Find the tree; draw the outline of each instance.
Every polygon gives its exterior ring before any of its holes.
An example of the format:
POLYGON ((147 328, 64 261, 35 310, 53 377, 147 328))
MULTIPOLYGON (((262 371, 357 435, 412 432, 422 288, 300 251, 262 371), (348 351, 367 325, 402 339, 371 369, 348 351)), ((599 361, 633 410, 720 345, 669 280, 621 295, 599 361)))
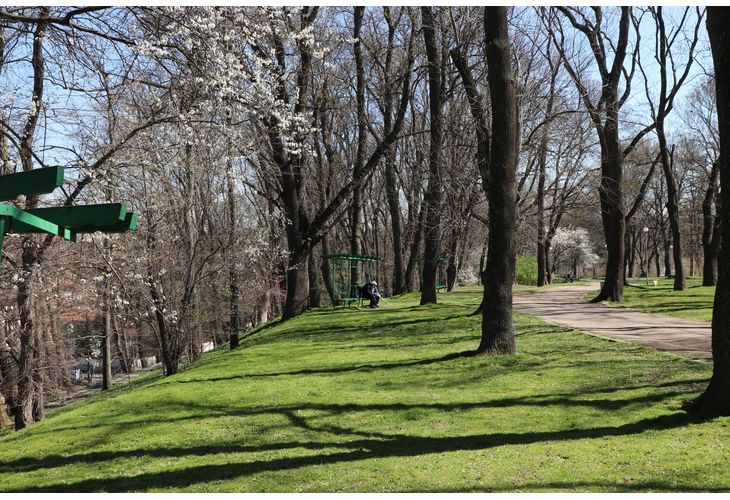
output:
POLYGON ((440 59, 436 36, 436 25, 431 7, 422 7, 423 30, 428 64, 428 83, 429 93, 430 127, 429 180, 423 203, 425 212, 425 228, 423 268, 422 273, 423 278, 421 294, 421 305, 437 302, 436 280, 440 254, 441 234, 442 189, 441 170, 442 129, 443 125, 442 108, 442 89, 440 59))
POLYGON ((657 43, 655 58, 659 66, 660 85, 656 103, 652 99, 649 80, 641 61, 640 53, 637 54, 637 60, 644 79, 646 96, 650 105, 651 115, 659 144, 659 156, 667 187, 667 209, 673 244, 673 252, 675 272, 674 290, 684 290, 686 286, 682 256, 682 242, 679 219, 679 194, 674 169, 674 162, 668 146, 665 128, 666 119, 674 107, 674 99, 686 80, 694 61, 694 51, 699 39, 698 34, 703 15, 699 8, 695 9, 696 23, 686 51, 686 61, 683 66, 677 67, 675 43, 679 40, 678 36, 682 31, 690 9, 686 7, 678 25, 668 32, 665 23, 662 6, 649 9, 655 22, 657 43))
POLYGON ((623 297, 625 237, 625 216, 623 182, 623 161, 641 139, 654 128, 653 124, 641 130, 622 152, 619 132, 619 111, 629 97, 639 46, 639 22, 633 21, 635 36, 634 55, 631 59, 631 67, 628 71, 623 64, 628 54, 629 31, 633 20, 630 7, 622 7, 618 27, 618 40, 610 40, 603 25, 604 18, 601 7, 592 7, 593 17, 577 8, 556 7, 555 10, 561 13, 575 30, 583 34, 589 43, 592 56, 597 68, 601 83, 598 98, 592 97, 590 87, 570 56, 563 27, 559 19, 548 25, 566 69, 576 86, 593 123, 599 139, 601 154, 601 183, 599 191, 601 213, 607 252, 606 273, 601 291, 594 301, 610 300, 620 302, 623 297), (608 46, 613 52, 613 61, 609 64, 608 46), (624 80, 624 91, 619 95, 619 83, 624 80))
POLYGON ((686 148, 690 155, 690 163, 694 165, 698 171, 698 175, 704 182, 704 194, 702 202, 702 218, 703 222, 702 235, 703 259, 703 286, 715 286, 717 281, 717 257, 720 240, 720 219, 718 206, 719 202, 718 182, 719 174, 719 140, 717 130, 717 118, 714 80, 707 78, 699 82, 689 96, 686 111, 682 113, 683 123, 685 127, 686 148))
POLYGON ((567 265, 571 266, 572 273, 575 278, 579 277, 578 268, 591 266, 597 263, 598 257, 594 250, 593 244, 586 229, 581 227, 569 228, 558 228, 552 240, 552 267, 549 272, 553 273, 561 266, 567 265))
MULTIPOLYGON (((730 224, 722 224, 721 228, 722 232, 718 265, 718 280, 713 307, 712 336, 713 373, 708 388, 689 406, 691 410, 706 413, 730 415, 730 224)), ((730 9, 719 7, 707 7, 707 27, 714 64, 720 150, 719 168, 721 191, 721 216, 724 221, 730 220, 730 117, 728 113, 730 109, 730 9)))
MULTIPOLYGON (((38 150, 37 138, 42 111, 47 108, 47 85, 55 87, 67 92, 78 92, 84 98, 99 99, 104 90, 93 84, 88 90, 80 80, 72 83, 55 74, 66 70, 81 80, 77 73, 96 75, 104 71, 104 62, 93 45, 107 43, 113 44, 122 52, 132 43, 126 29, 127 25, 104 7, 56 8, 41 7, 37 9, 15 8, 0 11, 0 19, 21 37, 31 36, 30 53, 14 59, 20 65, 29 60, 33 84, 26 111, 22 118, 17 116, 2 122, 0 133, 14 145, 21 168, 24 172, 46 165, 38 150)), ((17 304, 20 323, 17 388, 17 396, 14 400, 15 425, 18 430, 43 417, 44 397, 44 382, 42 334, 38 327, 35 296, 36 274, 54 239, 52 235, 43 237, 23 236, 21 245, 19 273, 22 277, 17 289, 17 304)), ((71 164, 80 168, 81 175, 64 201, 65 205, 72 206, 94 181, 103 177, 110 159, 142 131, 166 119, 162 107, 152 106, 111 142, 103 141, 97 148, 87 147, 73 152, 71 164)), ((79 129, 83 130, 87 124, 68 110, 63 110, 79 129)), ((40 203, 38 196, 28 198, 19 204, 24 208, 33 208, 40 203)), ((129 69, 127 59, 120 58, 120 73, 129 69)), ((14 44, 15 50, 22 51, 29 46, 22 44, 14 44)))
POLYGON ((515 183, 518 152, 519 148, 518 114, 507 20, 507 7, 486 7, 484 14, 485 38, 492 117, 492 138, 488 170, 489 174, 487 192, 489 207, 489 245, 484 289, 482 321, 482 337, 477 352, 487 354, 511 354, 516 352, 514 325, 512 315, 512 285, 514 281, 516 251, 515 247, 516 205, 515 183))

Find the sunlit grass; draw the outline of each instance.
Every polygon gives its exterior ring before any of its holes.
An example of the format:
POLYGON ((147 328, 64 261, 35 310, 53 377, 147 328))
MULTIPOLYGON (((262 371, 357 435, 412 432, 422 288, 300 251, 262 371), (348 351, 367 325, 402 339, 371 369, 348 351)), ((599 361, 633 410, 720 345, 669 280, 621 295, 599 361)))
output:
MULTIPOLYGON (((629 280, 632 286, 624 287, 624 301, 620 303, 610 303, 610 306, 623 307, 646 312, 664 314, 698 320, 711 321, 715 287, 701 287, 701 278, 687 278, 687 289, 680 291, 673 291, 673 278, 661 278, 649 278, 648 286, 645 279, 635 279, 629 280), (653 285, 655 280, 658 285, 653 285)), ((596 293, 586 295, 586 300, 592 298, 596 293)))
POLYGON ((461 355, 477 345, 481 319, 469 315, 478 305, 482 291, 474 288, 439 295, 439 305, 419 307, 416 294, 389 300, 380 310, 320 309, 242 340, 239 351, 215 350, 200 363, 173 377, 143 380, 132 390, 122 390, 77 404, 28 429, 0 439, 0 491, 620 491, 729 491, 730 418, 702 421, 686 416, 680 409, 681 402, 698 394, 710 376, 709 366, 634 345, 608 341, 516 314, 519 355, 492 358, 461 355))

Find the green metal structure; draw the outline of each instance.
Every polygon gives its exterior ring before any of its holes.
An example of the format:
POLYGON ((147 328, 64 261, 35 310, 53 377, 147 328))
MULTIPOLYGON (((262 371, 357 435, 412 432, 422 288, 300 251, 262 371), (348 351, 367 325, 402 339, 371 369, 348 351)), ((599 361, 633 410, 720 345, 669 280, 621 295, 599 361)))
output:
MULTIPOLYGON (((446 257, 441 256, 439 259, 437 270, 436 281, 436 287, 437 291, 445 290, 448 288, 447 284, 446 261, 446 257)), ((424 258, 419 258, 419 288, 423 288, 423 270, 424 258)))
MULTIPOLYGON (((135 213, 130 212, 127 204, 119 203, 112 203, 77 206, 66 206, 23 210, 8 204, 0 203, 0 267, 2 263, 2 241, 6 234, 46 233, 71 241, 76 241, 77 234, 90 233, 98 231, 109 233, 119 233, 136 230, 138 217, 135 213)), ((0 202, 12 200, 21 195, 28 197, 52 192, 63 184, 64 172, 63 167, 50 167, 19 173, 0 175, 0 202)))
POLYGON ((370 282, 375 278, 374 265, 378 258, 373 256, 364 255, 342 254, 332 254, 322 257, 329 262, 333 306, 356 303, 362 304, 363 298, 359 296, 358 287, 370 282))

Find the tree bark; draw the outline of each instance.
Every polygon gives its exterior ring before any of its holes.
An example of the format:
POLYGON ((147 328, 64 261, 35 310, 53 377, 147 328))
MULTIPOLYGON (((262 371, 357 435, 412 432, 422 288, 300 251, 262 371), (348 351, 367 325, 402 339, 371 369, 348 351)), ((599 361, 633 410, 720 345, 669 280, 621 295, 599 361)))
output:
POLYGON ((576 85, 597 132, 601 149, 601 181, 599 191, 602 221, 607 253, 606 271, 602 289, 593 302, 608 300, 619 302, 623 299, 624 273, 625 233, 625 216, 623 198, 623 159, 643 135, 652 129, 646 129, 636 136, 628 148, 621 151, 618 123, 619 109, 628 96, 631 75, 625 72, 624 63, 627 53, 631 12, 631 7, 622 7, 618 28, 618 39, 615 45, 613 59, 609 67, 604 51, 606 34, 601 25, 600 7, 597 8, 596 23, 589 25, 585 19, 578 21, 568 8, 555 7, 568 18, 573 26, 584 34, 589 41, 601 78, 601 93, 598 104, 593 103, 586 87, 581 81, 575 69, 571 67, 562 46, 558 44, 565 68, 570 74, 576 85), (618 88, 623 74, 627 79, 623 97, 619 98, 618 88))
POLYGON ((324 256, 329 254, 329 245, 328 238, 325 234, 321 240, 321 249, 322 257, 321 271, 322 279, 331 302, 334 306, 335 302, 334 291, 332 287, 332 281, 331 270, 329 264, 329 260, 324 258, 324 256))
POLYGON ((670 251, 671 244, 671 240, 666 237, 664 229, 663 232, 662 230, 663 236, 664 259, 665 277, 669 277, 672 276, 672 255, 670 251))
MULTIPOLYGON (((34 379, 34 371, 41 361, 35 348, 37 335, 32 305, 33 293, 31 286, 33 269, 38 260, 38 251, 37 238, 31 235, 22 237, 21 243, 22 281, 18 284, 17 301, 20 323, 20 348, 18 376, 18 389, 15 412, 15 424, 16 430, 22 429, 33 422, 34 379)), ((43 49, 43 42, 47 24, 39 21, 34 32, 32 61, 33 73, 33 91, 30 110, 21 137, 19 154, 23 171, 27 172, 33 170, 32 145, 43 101, 43 91, 45 71, 43 49)), ((37 196, 26 199, 25 208, 34 208, 37 203, 37 196)), ((43 11, 46 16, 49 8, 43 7, 43 11)))
MULTIPOLYGON (((384 156, 385 164, 385 176, 386 197, 391 223, 391 229, 393 241, 393 261, 394 265, 393 278, 393 295, 397 295, 405 292, 405 276, 400 203, 395 162, 395 155, 397 147, 397 142, 388 148, 384 156)), ((392 130, 393 100, 391 85, 391 71, 393 47, 396 29, 391 19, 389 7, 383 7, 383 14, 388 24, 388 38, 385 61, 384 76, 384 88, 383 128, 386 135, 392 130)))
POLYGON ((718 214, 714 216, 712 212, 716 195, 717 181, 719 173, 719 163, 717 160, 712 167, 708 187, 705 193, 702 206, 703 220, 703 232, 702 236, 703 256, 703 277, 702 286, 715 286, 717 282, 717 262, 718 244, 720 228, 717 223, 720 219, 718 214))
POLYGON ((439 52, 436 40, 435 23, 431 7, 422 7, 423 29, 428 65, 430 124, 429 180, 423 203, 426 214, 424 232, 424 256, 422 273, 421 304, 437 303, 437 277, 440 253, 442 193, 441 178, 441 156, 443 119, 442 114, 442 93, 439 52))
POLYGON ((421 246, 423 238, 423 231, 425 212, 423 203, 421 204, 418 213, 413 232, 410 251, 405 274, 405 291, 410 292, 414 291, 413 282, 414 284, 414 276, 416 269, 421 246))
POLYGON ((281 319, 287 320, 302 314, 308 308, 308 291, 309 287, 307 267, 308 255, 301 252, 296 249, 290 253, 286 275, 287 279, 286 297, 281 319))
MULTIPOLYGON (((226 201, 228 232, 227 250, 228 284, 229 295, 228 308, 228 328, 230 350, 239 347, 240 314, 239 306, 240 290, 238 279, 237 265, 238 259, 237 253, 236 222, 236 199, 233 156, 234 152, 232 140, 229 136, 227 140, 227 152, 225 176, 226 188, 226 201)), ((226 126, 230 128, 232 120, 230 113, 226 113, 226 126)))
MULTIPOLYGON (((362 56, 361 28, 365 7, 354 7, 353 47, 356 72, 356 98, 357 120, 357 145, 354 169, 354 176, 359 176, 364 166, 366 141, 365 90, 364 72, 362 56)), ((362 254, 362 199, 363 185, 359 184, 352 190, 352 198, 350 228, 350 253, 357 255, 362 254)), ((357 283, 358 279, 356 268, 352 269, 351 283, 357 283)))
POLYGON ((551 243, 551 239, 547 239, 544 244, 545 260, 546 280, 546 284, 552 284, 552 279, 551 264, 550 257, 551 243))
POLYGON ((667 189, 667 201, 666 206, 668 214, 669 223, 673 246, 674 276, 674 284, 673 288, 676 292, 686 289, 686 281, 684 273, 684 268, 682 260, 682 242, 679 218, 679 196, 672 166, 672 161, 668 151, 664 131, 663 120, 658 120, 657 129, 657 134, 659 138, 661 161, 666 181, 667 189))
MULTIPOLYGON (((402 127, 410 93, 410 80, 413 61, 413 30, 408 45, 400 102, 392 129, 377 145, 360 171, 354 171, 352 179, 340 189, 330 202, 311 219, 306 212, 303 189, 305 176, 303 172, 304 157, 286 153, 280 131, 281 123, 273 113, 266 118, 266 128, 273 160, 280 170, 280 202, 288 222, 286 226, 287 248, 289 255, 286 276, 287 293, 282 313, 282 320, 288 320, 306 311, 308 286, 307 263, 312 247, 318 243, 327 230, 326 224, 335 216, 340 208, 353 192, 378 165, 383 155, 396 140, 402 127)), ((295 111, 303 113, 307 105, 311 56, 306 42, 302 41, 298 45, 301 59, 297 80, 297 100, 295 111)), ((276 64, 286 73, 286 54, 283 42, 279 41, 276 50, 276 64)), ((302 27, 309 26, 314 21, 317 11, 315 7, 302 9, 302 27)), ((277 94, 283 102, 289 102, 285 82, 281 80, 277 94)))
MULTIPOLYGON (((112 386, 112 338, 113 334, 112 323, 112 309, 111 282, 109 277, 105 275, 104 303, 104 329, 102 359, 102 390, 109 390, 112 386)), ((105 268, 105 274, 107 271, 105 268)))
POLYGON ((34 237, 25 237, 23 242, 22 259, 23 278, 18 285, 17 300, 20 323, 19 333, 20 345, 20 354, 18 360, 18 388, 14 411, 16 431, 24 428, 33 423, 34 370, 38 361, 35 346, 35 327, 32 300, 33 294, 31 274, 33 265, 36 261, 37 246, 34 237))
POLYGON ((451 237, 450 241, 448 263, 446 271, 447 279, 447 291, 451 292, 455 286, 457 275, 457 260, 458 240, 459 234, 456 227, 454 227, 451 232, 451 237))
POLYGON ((602 174, 600 190, 600 199, 602 219, 608 255, 604 283, 600 293, 592 302, 599 302, 605 300, 620 302, 623 298, 624 270, 625 234, 625 217, 623 201, 623 157, 620 147, 620 141, 617 124, 618 116, 618 108, 606 110, 608 115, 604 129, 604 139, 601 143, 601 166, 602 174))
MULTIPOLYGON (((667 201, 666 205, 673 242, 673 254, 675 269, 674 290, 680 291, 686 289, 686 282, 682 257, 682 242, 679 219, 679 193, 673 169, 673 157, 668 148, 665 130, 665 119, 673 108, 674 98, 686 79, 694 60, 694 52, 698 39, 698 32, 701 21, 698 8, 698 17, 693 39, 687 51, 687 61, 680 75, 672 51, 672 47, 677 33, 682 29, 689 7, 685 8, 685 16, 677 27, 672 29, 668 36, 664 22, 662 6, 650 9, 656 24, 656 46, 655 59, 658 63, 660 80, 658 104, 656 108, 652 104, 650 108, 652 113, 660 150, 660 158, 667 186, 667 201), (669 82, 670 74, 672 82, 669 82)), ((651 103, 650 94, 648 88, 646 92, 651 103)))
POLYGON ((321 307, 321 289, 319 285, 315 260, 314 251, 309 253, 307 269, 308 273, 308 282, 309 290, 308 294, 309 300, 309 308, 321 307))
POLYGON ((400 203, 393 155, 393 148, 390 148, 385 158, 385 173, 386 195, 391 222, 391 229, 393 241, 393 259, 394 263, 393 290, 394 295, 400 294, 405 292, 405 273, 404 264, 400 203))
MULTIPOLYGON (((545 244, 546 233, 545 228, 545 208, 544 204, 545 194, 546 168, 550 122, 549 120, 554 106, 555 88, 558 73, 557 71, 558 65, 553 66, 551 60, 551 75, 549 91, 545 114, 545 122, 542 126, 540 141, 538 147, 538 181, 536 197, 537 213, 537 263, 538 269, 537 286, 541 287, 548 284, 547 275, 545 244)), ((548 42, 548 58, 551 58, 550 44, 548 42)))
POLYGON ((482 339, 476 352, 486 354, 511 354, 516 352, 515 335, 512 313, 512 288, 515 272, 515 259, 516 199, 515 184, 518 148, 517 109, 514 78, 511 63, 510 43, 508 34, 507 7, 486 7, 484 14, 485 37, 492 118, 492 140, 489 167, 490 180, 487 192, 489 207, 489 243, 483 300, 482 323, 482 339))
MULTIPOLYGON (((701 396, 694 401, 690 409, 704 413, 730 415, 730 224, 723 224, 721 228, 722 234, 718 264, 718 280, 713 308, 712 335, 713 373, 708 386, 701 396)), ((720 176, 721 216, 724 221, 730 220, 730 113, 730 34, 730 9, 719 7, 707 7, 707 28, 714 62, 720 150, 719 168, 720 176)))

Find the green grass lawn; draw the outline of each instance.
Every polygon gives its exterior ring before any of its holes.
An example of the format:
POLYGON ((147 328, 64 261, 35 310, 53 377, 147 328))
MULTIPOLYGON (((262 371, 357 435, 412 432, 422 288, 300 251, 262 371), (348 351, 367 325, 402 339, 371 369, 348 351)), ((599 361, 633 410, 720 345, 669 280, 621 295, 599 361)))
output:
POLYGON ((611 342, 517 314, 519 355, 490 358, 458 355, 478 345, 480 319, 467 316, 479 303, 481 290, 469 289, 439 295, 440 305, 419 307, 416 294, 392 300, 380 310, 316 310, 287 323, 270 327, 245 340, 237 352, 215 351, 182 373, 166 379, 154 376, 62 410, 32 428, 0 438, 0 491, 556 491, 730 491, 730 418, 699 420, 680 411, 681 402, 701 392, 711 372, 708 365, 621 342, 611 342))
POLYGON ((547 288, 558 287, 583 285, 595 280, 591 278, 578 279, 571 282, 564 281, 562 278, 554 278, 554 282, 543 287, 519 285, 513 287, 513 293, 524 294, 529 294, 538 292, 547 288))
MULTIPOLYGON (((711 321, 715 287, 701 287, 702 278, 687 278, 687 288, 683 291, 673 291, 673 278, 650 278, 648 288, 644 279, 633 279, 628 281, 634 286, 624 287, 624 301, 618 304, 614 303, 608 303, 612 306, 628 308, 645 312, 659 313, 697 320, 711 321), (657 280, 657 287, 652 284, 653 280, 657 280)), ((593 293, 586 296, 586 301, 592 298, 597 294, 593 293)))

